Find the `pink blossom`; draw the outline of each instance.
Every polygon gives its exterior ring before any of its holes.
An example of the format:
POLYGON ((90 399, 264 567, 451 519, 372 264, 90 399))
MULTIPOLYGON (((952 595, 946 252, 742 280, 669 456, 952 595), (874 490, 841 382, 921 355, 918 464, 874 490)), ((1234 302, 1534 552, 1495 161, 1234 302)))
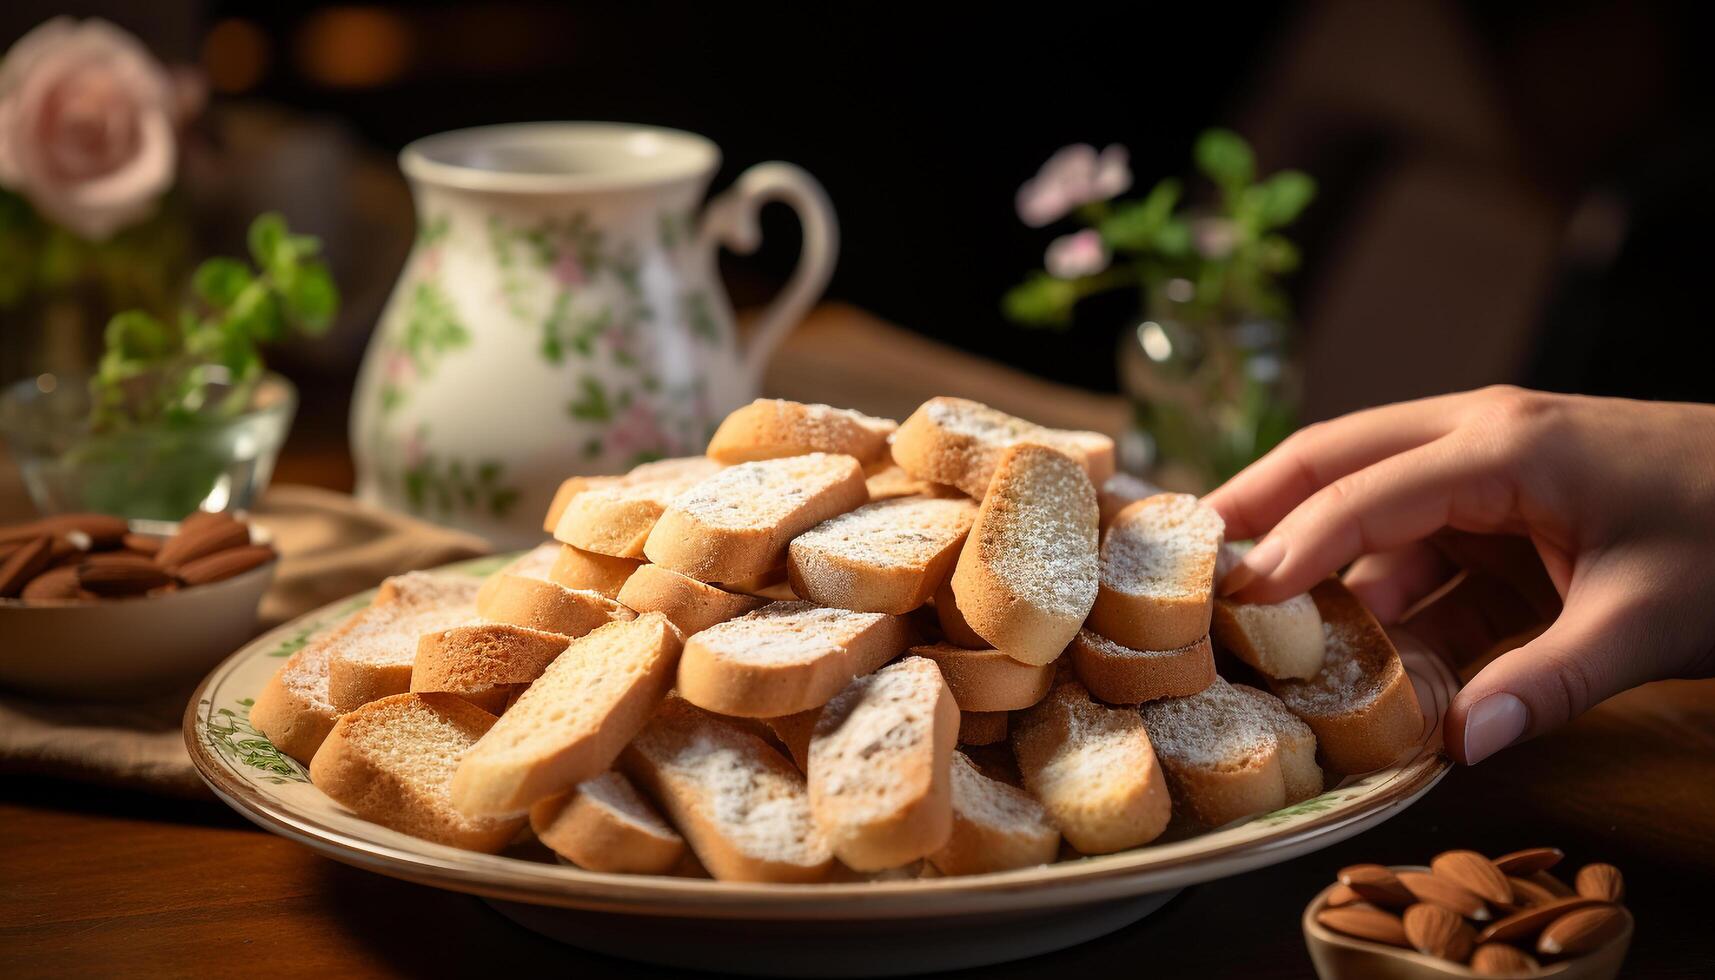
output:
POLYGON ((427 449, 422 430, 419 429, 411 433, 404 441, 402 448, 403 457, 408 470, 414 470, 420 467, 426 459, 427 449))
POLYGON ((584 270, 574 254, 569 249, 561 253, 552 266, 551 273, 555 281, 563 286, 579 285, 585 281, 584 270))
POLYGON ((88 239, 101 240, 148 215, 173 178, 178 155, 174 127, 180 95, 169 74, 132 35, 103 20, 56 17, 21 37, 0 60, 0 185, 23 195, 43 216, 88 239))
POLYGON ((415 379, 416 370, 414 361, 408 354, 402 351, 391 351, 384 360, 385 374, 388 380, 396 385, 407 384, 415 379))
POLYGON ((1021 220, 1028 226, 1041 227, 1058 220, 1083 204, 1111 199, 1129 189, 1132 181, 1127 152, 1123 146, 1109 145, 1099 153, 1089 144, 1076 144, 1057 151, 1043 166, 1035 177, 1021 186, 1017 194, 1016 207, 1021 220))
POLYGON ((1045 256, 1045 266, 1050 274, 1060 279, 1074 279, 1098 273, 1109 266, 1110 254, 1099 233, 1091 228, 1061 237, 1050 243, 1045 256))
POLYGON ((1217 217, 1208 217, 1195 220, 1191 223, 1190 230, 1193 247, 1199 255, 1206 259, 1216 260, 1223 259, 1230 255, 1238 243, 1238 231, 1232 221, 1217 217))
POLYGON ((624 455, 630 455, 645 451, 659 451, 664 441, 653 407, 639 402, 632 404, 609 429, 608 435, 609 445, 624 455))

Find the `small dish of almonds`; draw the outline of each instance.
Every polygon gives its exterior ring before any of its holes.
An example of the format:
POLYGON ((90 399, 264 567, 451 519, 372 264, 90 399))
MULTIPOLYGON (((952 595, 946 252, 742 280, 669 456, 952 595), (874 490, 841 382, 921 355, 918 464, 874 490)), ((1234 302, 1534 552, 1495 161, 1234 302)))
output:
POLYGON ((195 677, 254 635, 259 601, 272 580, 278 555, 250 524, 230 515, 199 512, 178 523, 128 520, 99 514, 62 514, 0 529, 0 685, 38 695, 119 700, 137 699, 165 691, 195 677))
POLYGON ((1632 937, 1633 919, 1624 905, 1624 880, 1613 865, 1595 862, 1581 867, 1570 885, 1552 871, 1565 857, 1558 848, 1536 847, 1490 858, 1471 850, 1451 850, 1435 856, 1428 867, 1357 864, 1339 870, 1337 881, 1317 895, 1304 910, 1303 931, 1318 975, 1326 980, 1339 978, 1552 977, 1562 980, 1602 980, 1617 976, 1632 937))

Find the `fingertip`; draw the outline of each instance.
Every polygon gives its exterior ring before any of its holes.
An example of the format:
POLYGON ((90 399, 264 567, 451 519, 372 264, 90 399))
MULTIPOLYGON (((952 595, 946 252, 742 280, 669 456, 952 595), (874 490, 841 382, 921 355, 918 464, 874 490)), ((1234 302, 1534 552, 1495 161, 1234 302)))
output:
POLYGON ((1464 765, 1475 765, 1521 740, 1530 728, 1532 714, 1524 701, 1515 694, 1505 691, 1495 691, 1470 699, 1459 697, 1448 710, 1446 747, 1455 760, 1464 765))

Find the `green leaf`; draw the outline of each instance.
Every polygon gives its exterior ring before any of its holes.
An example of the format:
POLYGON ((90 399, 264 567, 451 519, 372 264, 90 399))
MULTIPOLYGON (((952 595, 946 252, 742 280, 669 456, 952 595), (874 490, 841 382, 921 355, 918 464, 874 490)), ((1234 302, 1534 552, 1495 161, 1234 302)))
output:
POLYGON ((1189 255, 1191 251, 1191 236, 1189 224, 1176 218, 1164 223, 1157 231, 1154 243, 1155 249, 1167 257, 1178 258, 1189 255))
POLYGON ((221 321, 222 328, 229 333, 241 335, 250 340, 278 340, 285 335, 286 325, 277 296, 261 282, 253 282, 237 296, 221 321))
POLYGON ((1117 204, 1110 215, 1099 222, 1098 229, 1110 248, 1136 251, 1147 251, 1154 248, 1159 230, 1170 217, 1179 200, 1182 190, 1180 182, 1170 178, 1160 181, 1143 200, 1117 204))
POLYGON ((131 310, 115 314, 107 325, 104 338, 108 354, 120 361, 130 362, 145 361, 165 356, 172 350, 172 337, 168 327, 152 314, 139 310, 131 310))
POLYGON ((289 247, 287 227, 283 216, 276 212, 267 212, 260 215, 252 222, 248 234, 248 244, 256 264, 264 269, 272 269, 277 265, 289 262, 287 251, 289 247))
POLYGON ((1292 223, 1313 200, 1317 189, 1313 178, 1299 170, 1283 170, 1257 185, 1261 192, 1259 218, 1263 228, 1278 228, 1292 223))
POLYGON ((1009 319, 1024 325, 1063 328, 1070 324, 1072 309, 1078 297, 1078 289, 1074 282, 1060 279, 1043 272, 1036 272, 1025 282, 1010 289, 1003 298, 1003 312, 1009 319))
POLYGON ((1211 128, 1199 136, 1194 147, 1194 159, 1199 169, 1213 180, 1225 193, 1235 194, 1253 179, 1255 174, 1254 154, 1246 141, 1233 131, 1222 128, 1211 128))
POLYGON ((297 270, 297 274, 283 293, 287 314, 299 329, 313 336, 324 334, 330 327, 338 310, 340 296, 326 267, 321 261, 309 261, 297 270))
POLYGON ((606 391, 602 384, 594 378, 584 377, 580 383, 582 395, 568 404, 568 411, 573 417, 587 421, 605 422, 611 420, 613 413, 606 391))
POLYGON ((1300 265, 1300 254, 1296 245, 1282 235, 1271 234, 1263 237, 1260 243, 1260 262, 1266 271, 1273 274, 1284 274, 1295 270, 1300 265))
POLYGON ((193 277, 193 287, 197 295, 207 304, 216 308, 225 308, 235 301, 243 289, 255 280, 249 267, 237 260, 218 256, 204 261, 196 270, 193 277))

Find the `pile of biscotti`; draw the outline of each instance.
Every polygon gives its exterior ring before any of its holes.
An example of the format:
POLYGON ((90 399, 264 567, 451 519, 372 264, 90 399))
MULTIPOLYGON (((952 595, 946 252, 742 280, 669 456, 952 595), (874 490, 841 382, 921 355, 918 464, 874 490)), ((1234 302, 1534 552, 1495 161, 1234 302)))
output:
POLYGON ((934 398, 901 424, 827 406, 761 399, 726 418, 703 457, 651 462, 621 476, 568 478, 544 523, 555 538, 483 581, 415 573, 387 580, 372 605, 290 658, 255 703, 251 721, 284 752, 308 763, 312 783, 364 818, 432 841, 493 853, 531 833, 565 860, 599 872, 706 874, 725 881, 814 882, 874 874, 956 875, 1004 870, 1146 845, 1170 828, 1216 827, 1320 793, 1328 778, 1384 767, 1419 740, 1422 718, 1396 653, 1371 615, 1336 579, 1279 605, 1243 605, 1213 598, 1219 563, 1233 558, 1219 516, 1192 496, 1160 493, 1114 471, 1112 440, 1099 434, 1048 429, 963 399, 934 398))

